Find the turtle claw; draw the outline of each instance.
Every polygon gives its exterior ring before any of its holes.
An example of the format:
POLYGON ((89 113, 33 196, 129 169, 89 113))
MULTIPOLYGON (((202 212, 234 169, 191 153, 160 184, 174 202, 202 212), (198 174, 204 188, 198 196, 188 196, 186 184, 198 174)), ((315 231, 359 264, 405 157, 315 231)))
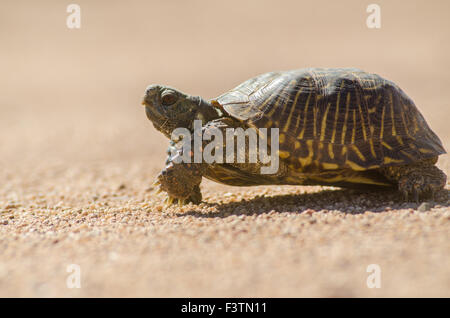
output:
POLYGON ((415 189, 413 189, 413 196, 416 203, 419 203, 419 192, 415 189))
POLYGON ((162 184, 161 183, 160 180, 156 180, 152 185, 154 186, 158 186, 162 184))
POLYGON ((409 198, 410 198, 409 194, 413 194, 412 195, 412 200, 417 203, 419 203, 419 193, 416 189, 412 189, 411 192, 411 193, 406 192, 408 191, 403 191, 403 197, 405 202, 409 202, 409 198))
POLYGON ((169 195, 169 197, 168 195, 164 201, 165 205, 168 207, 174 204, 175 204, 175 200, 176 200, 179 207, 181 207, 186 204, 187 204, 187 200, 185 199, 178 199, 169 195))
POLYGON ((403 193, 404 201, 407 202, 408 202, 408 192, 404 191, 403 193))
POLYGON ((165 200, 165 204, 168 206, 172 205, 174 202, 175 198, 171 196, 168 196, 165 200))
MULTIPOLYGON (((186 199, 181 199, 168 195, 167 196, 164 200, 164 204, 167 206, 169 206, 175 203, 176 200, 177 202, 179 207, 181 207, 186 204, 187 204, 188 200, 186 199)), ((158 187, 155 191, 155 193, 156 195, 166 191, 161 189, 161 187, 158 187)))
POLYGON ((159 187, 155 190, 155 194, 157 195, 161 193, 162 192, 164 191, 159 187))
POLYGON ((175 204, 175 199, 177 202, 179 207, 181 207, 187 203, 187 200, 183 199, 178 199, 171 196, 168 196, 165 200, 165 204, 168 206, 175 204))

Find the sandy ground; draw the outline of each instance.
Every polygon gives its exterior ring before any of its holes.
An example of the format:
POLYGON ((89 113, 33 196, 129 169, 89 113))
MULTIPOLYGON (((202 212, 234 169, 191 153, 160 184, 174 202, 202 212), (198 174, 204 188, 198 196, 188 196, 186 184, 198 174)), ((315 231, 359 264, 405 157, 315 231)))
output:
MULTIPOLYGON (((77 1, 82 10, 82 28, 70 31, 65 25, 67 3, 59 1, 1 1, 0 6, 0 208, 0 296, 247 296, 450 296, 450 201, 445 196, 428 211, 420 212, 416 203, 403 203, 395 193, 361 193, 321 187, 270 187, 236 188, 203 181, 204 203, 180 208, 162 206, 163 194, 155 195, 151 183, 163 165, 167 141, 148 122, 139 103, 145 87, 151 83, 163 83, 206 98, 214 97, 250 77, 268 71, 316 66, 325 67, 352 66, 375 72, 396 82, 413 98, 430 125, 441 138, 446 149, 450 149, 449 107, 450 91, 449 3, 436 1, 378 2, 382 9, 382 27, 378 31, 366 28, 366 4, 360 1, 205 1, 131 1, 77 1), (378 264, 381 270, 381 288, 369 289, 366 284, 369 264, 378 264), (78 264, 81 271, 81 288, 67 288, 69 264, 78 264)), ((438 166, 450 174, 449 155, 440 157, 438 166)))

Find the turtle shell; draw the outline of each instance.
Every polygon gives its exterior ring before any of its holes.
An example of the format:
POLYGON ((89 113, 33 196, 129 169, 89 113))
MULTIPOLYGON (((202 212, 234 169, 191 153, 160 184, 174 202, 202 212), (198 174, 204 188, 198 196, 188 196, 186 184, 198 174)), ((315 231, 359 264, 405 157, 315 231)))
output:
POLYGON ((289 162, 289 166, 305 171, 342 169, 365 170, 392 165, 407 164, 435 157, 446 152, 435 133, 431 130, 413 102, 397 85, 375 74, 371 74, 355 68, 331 69, 310 68, 283 72, 271 72, 253 78, 211 101, 214 105, 219 105, 230 116, 242 122, 246 127, 279 129, 279 157, 289 162))

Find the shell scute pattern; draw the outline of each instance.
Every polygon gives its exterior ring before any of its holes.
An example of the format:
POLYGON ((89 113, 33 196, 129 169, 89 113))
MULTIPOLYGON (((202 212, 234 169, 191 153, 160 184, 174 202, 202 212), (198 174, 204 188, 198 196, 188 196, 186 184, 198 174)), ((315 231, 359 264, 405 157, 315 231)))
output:
POLYGON ((377 168, 381 166, 405 164, 437 156, 445 152, 439 139, 430 129, 412 101, 397 85, 377 75, 364 72, 358 69, 322 69, 313 68, 284 72, 274 72, 261 75, 245 82, 216 99, 230 115, 241 120, 251 127, 262 128, 279 128, 280 136, 280 157, 288 162, 290 166, 303 171, 313 171, 343 169, 364 170, 377 168))

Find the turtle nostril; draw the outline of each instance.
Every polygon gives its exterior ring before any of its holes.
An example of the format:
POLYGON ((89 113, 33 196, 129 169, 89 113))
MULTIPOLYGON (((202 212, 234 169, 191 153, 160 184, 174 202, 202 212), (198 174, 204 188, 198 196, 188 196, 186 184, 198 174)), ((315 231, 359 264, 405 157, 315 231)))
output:
POLYGON ((146 89, 145 93, 147 97, 148 96, 151 96, 157 94, 157 92, 158 92, 160 88, 159 85, 149 85, 146 89))

